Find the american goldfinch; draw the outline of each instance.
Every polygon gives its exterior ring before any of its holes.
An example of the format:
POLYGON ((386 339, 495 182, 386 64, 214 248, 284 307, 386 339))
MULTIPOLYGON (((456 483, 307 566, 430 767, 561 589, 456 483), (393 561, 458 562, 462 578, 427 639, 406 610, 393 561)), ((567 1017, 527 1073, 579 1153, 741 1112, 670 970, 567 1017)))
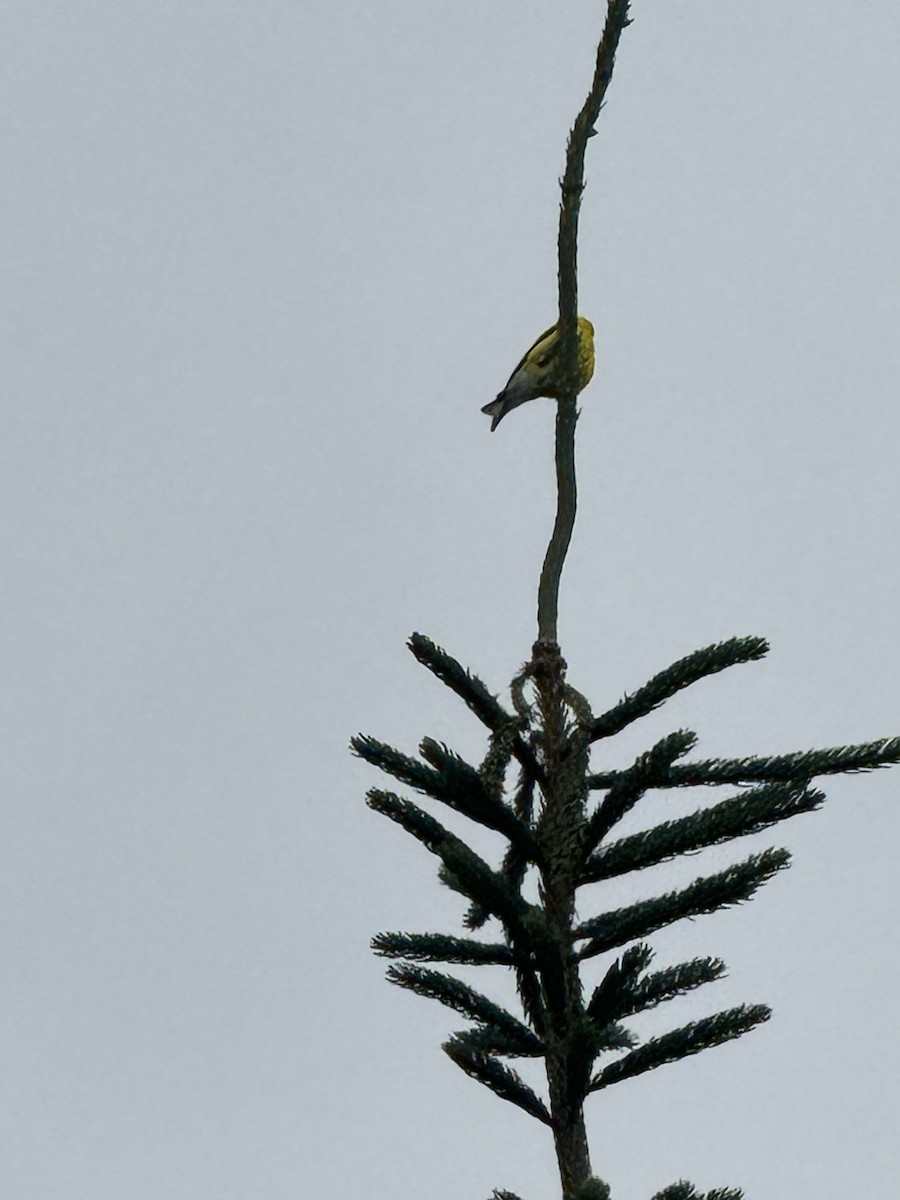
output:
MULTIPOLYGON (((483 407, 481 411, 492 417, 492 433, 507 413, 522 404, 537 397, 559 398, 561 390, 558 368, 559 341, 556 324, 541 334, 517 365, 505 387, 493 401, 483 407)), ((580 315, 577 320, 579 355, 575 392, 580 392, 591 380, 594 369, 594 330, 590 321, 580 315)))

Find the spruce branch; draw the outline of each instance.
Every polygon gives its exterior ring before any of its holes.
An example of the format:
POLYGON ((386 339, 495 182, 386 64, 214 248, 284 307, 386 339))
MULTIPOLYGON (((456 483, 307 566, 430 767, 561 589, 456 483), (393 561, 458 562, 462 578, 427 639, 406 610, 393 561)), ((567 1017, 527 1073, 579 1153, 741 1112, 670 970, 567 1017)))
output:
MULTIPOLYGON (((426 736, 420 744, 420 754, 436 771, 440 780, 441 795, 430 794, 471 819, 502 834, 530 861, 540 861, 538 844, 531 830, 502 796, 502 782, 492 779, 492 787, 487 786, 482 774, 445 746, 426 736)), ((491 769, 495 755, 489 753, 484 771, 491 769)))
POLYGON ((545 1036, 548 1026, 547 998, 540 977, 538 966, 534 955, 516 947, 514 951, 514 969, 516 980, 517 993, 525 1015, 539 1036, 545 1036))
POLYGON ((608 1185, 603 1181, 596 1177, 590 1177, 578 1190, 574 1200, 609 1200, 610 1196, 610 1190, 608 1185))
POLYGON ((744 1194, 741 1189, 714 1189, 704 1194, 699 1193, 693 1185, 686 1181, 680 1181, 665 1188, 654 1196, 651 1200, 743 1200, 744 1194))
POLYGON ((481 679, 470 672, 455 658, 425 635, 415 631, 406 643, 414 657, 465 702, 478 719, 492 731, 496 731, 513 718, 503 707, 495 695, 491 693, 481 679))
POLYGON ((390 982, 422 996, 435 999, 483 1026, 489 1027, 502 1037, 507 1048, 504 1053, 522 1056, 541 1056, 545 1044, 528 1027, 507 1011, 459 979, 444 973, 406 963, 389 967, 387 977, 390 982))
POLYGON ((392 777, 424 794, 433 796, 435 791, 440 792, 442 788, 439 774, 423 763, 368 735, 359 734, 351 738, 350 745, 354 754, 373 765, 392 777))
MULTIPOLYGON (((520 892, 528 868, 528 859, 517 846, 511 844, 505 852, 500 872, 502 876, 516 892, 520 892)), ((534 806, 534 779, 523 772, 521 779, 514 798, 513 807, 516 814, 523 823, 530 828, 532 823, 534 806)), ((482 927, 490 917, 490 913, 481 905, 473 903, 468 910, 464 919, 464 925, 472 931, 482 927)))
POLYGON ((749 900, 757 890, 775 874, 787 866, 790 859, 789 851, 771 849, 747 859, 711 876, 698 878, 686 888, 604 914, 582 923, 573 933, 575 940, 589 939, 577 956, 583 960, 615 948, 685 918, 706 914, 749 900))
POLYGON ((721 979, 725 973, 725 965, 720 959, 708 957, 691 960, 647 975, 636 984, 625 998, 621 1016, 627 1016, 651 1009, 664 1002, 685 994, 706 984, 721 979))
POLYGON ((370 736, 358 735, 351 739, 351 747, 357 755, 391 776, 455 810, 475 822, 502 834, 518 847, 525 856, 533 860, 539 856, 538 845, 531 831, 502 798, 492 794, 485 786, 476 769, 431 738, 424 738, 419 750, 426 762, 421 762, 370 736))
POLYGON ((602 1069, 592 1080, 589 1089, 593 1092, 656 1068, 667 1063, 676 1061, 738 1037, 770 1018, 771 1010, 765 1005, 746 1006, 742 1005, 689 1024, 653 1039, 602 1069))
POLYGON ((588 1016, 599 1022, 616 1021, 650 1009, 660 1004, 722 977, 725 971, 725 964, 716 958, 695 959, 642 977, 641 972, 645 970, 652 958, 652 951, 646 944, 638 943, 629 947, 609 968, 600 984, 595 988, 587 1009, 588 1016))
MULTIPOLYGON (((697 742, 696 734, 688 730, 679 730, 663 738, 647 752, 639 756, 631 767, 616 773, 614 782, 608 786, 608 792, 589 819, 582 840, 582 851, 586 856, 634 806, 649 788, 656 786, 655 781, 667 772, 676 759, 689 752, 697 742)), ((597 776, 588 776, 589 783, 597 776)))
MULTIPOLYGON (((507 807, 505 797, 507 773, 512 759, 512 741, 517 729, 511 723, 489 736, 488 749, 477 769, 477 774, 483 786, 490 796, 507 807)), ((466 764, 467 770, 472 769, 466 764)))
POLYGON ((472 1048, 465 1040, 465 1036, 453 1035, 442 1047, 448 1057, 468 1075, 490 1089, 501 1098, 516 1105, 545 1124, 551 1125, 551 1117, 544 1104, 515 1071, 507 1067, 495 1058, 472 1048))
POLYGON ((598 1024, 592 1028, 592 1049, 597 1053, 632 1049, 637 1045, 638 1039, 636 1035, 618 1022, 598 1024))
MULTIPOLYGON (((820 775, 853 773, 877 769, 900 762, 900 735, 867 743, 800 752, 780 756, 706 760, 661 769, 656 779, 647 786, 657 788, 736 783, 807 781, 820 775)), ((588 782, 590 788, 612 788, 625 773, 614 771, 590 775, 588 782)))
POLYGON ((458 1032, 456 1036, 459 1042, 480 1053, 509 1058, 524 1057, 537 1058, 543 1056, 544 1050, 542 1041, 537 1049, 534 1044, 527 1044, 511 1036, 495 1025, 483 1024, 471 1029, 458 1032))
POLYGON ((440 858, 459 890, 500 918, 512 936, 524 938, 524 922, 533 908, 506 881, 460 839, 451 833, 432 817, 412 803, 394 794, 377 789, 371 789, 367 797, 368 806, 393 820, 440 858))
POLYGON ((383 957, 422 961, 449 963, 464 965, 498 965, 509 967, 514 965, 513 952, 507 944, 488 943, 440 934, 413 934, 397 932, 389 932, 376 935, 371 942, 373 952, 383 957))
MULTIPOLYGON (((423 634, 414 631, 407 644, 415 658, 464 701, 477 718, 495 734, 511 723, 518 727, 519 722, 516 717, 506 711, 498 700, 487 688, 480 678, 472 674, 445 650, 423 634)), ((512 743, 512 753, 532 778, 539 779, 543 777, 543 772, 533 751, 518 731, 512 743)))
POLYGON ((653 952, 647 944, 638 943, 629 947, 608 969, 602 981, 594 990, 586 1011, 591 1019, 598 1022, 613 1020, 626 1015, 627 997, 630 997, 637 985, 640 974, 652 960, 653 952))
POLYGON ((734 637, 698 650, 683 658, 655 676, 645 685, 631 695, 626 695, 622 701, 593 722, 590 732, 590 741, 611 736, 619 732, 629 724, 655 710, 665 701, 700 679, 726 669, 730 666, 761 659, 769 650, 768 642, 762 637, 734 637))
POLYGON ((813 811, 824 803, 825 793, 806 787, 802 782, 765 785, 730 798, 708 809, 701 809, 686 817, 665 822, 596 850, 587 861, 581 879, 581 883, 594 883, 655 865, 679 855, 693 852, 758 832, 792 816, 813 811))

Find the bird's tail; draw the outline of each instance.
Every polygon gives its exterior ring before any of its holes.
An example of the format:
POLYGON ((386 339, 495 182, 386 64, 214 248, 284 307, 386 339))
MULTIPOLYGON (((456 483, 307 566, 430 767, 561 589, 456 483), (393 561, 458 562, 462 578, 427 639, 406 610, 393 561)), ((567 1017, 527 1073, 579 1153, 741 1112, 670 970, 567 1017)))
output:
POLYGON ((509 410, 507 403, 507 397, 505 392, 501 392, 493 401, 482 407, 481 411, 486 414, 492 416, 491 432, 493 432, 499 423, 509 410))

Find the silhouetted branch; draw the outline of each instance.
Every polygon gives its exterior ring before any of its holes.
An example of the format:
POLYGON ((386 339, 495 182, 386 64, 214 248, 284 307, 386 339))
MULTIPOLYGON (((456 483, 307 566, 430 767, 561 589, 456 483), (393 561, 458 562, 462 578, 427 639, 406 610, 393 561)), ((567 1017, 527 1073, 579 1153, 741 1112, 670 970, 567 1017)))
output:
MULTIPOLYGON (((869 743, 830 748, 818 751, 808 751, 766 758, 754 757, 739 759, 715 759, 662 768, 654 779, 647 784, 647 788, 662 788, 730 783, 787 782, 810 779, 822 775, 868 771, 900 762, 900 736, 869 743)), ((625 773, 614 771, 588 776, 589 788, 613 788, 625 773)))
POLYGON ((825 794, 798 783, 778 783, 758 787, 685 817, 665 822, 602 847, 593 853, 586 864, 582 878, 583 883, 597 882, 649 867, 675 857, 758 832, 792 816, 813 811, 824 803, 825 794))
POLYGON ((584 922, 574 931, 574 937, 590 939, 577 955, 582 960, 618 947, 682 919, 710 913, 747 900, 778 871, 786 867, 790 859, 789 851, 772 849, 752 856, 745 860, 711 876, 699 878, 686 888, 604 914, 584 922))
POLYGON ((557 642, 558 598, 561 575, 574 526, 577 504, 574 439, 577 416, 574 381, 577 371, 577 326, 578 304, 577 259, 578 229, 584 181, 584 158, 588 139, 593 133, 613 71, 617 49, 622 32, 628 24, 629 0, 608 0, 606 22, 598 48, 593 80, 584 104, 569 135, 565 172, 561 184, 561 201, 558 240, 558 279, 560 358, 564 386, 557 406, 556 441, 557 514, 541 573, 538 594, 538 641, 557 642))
POLYGON ((589 1090, 593 1092, 613 1084, 736 1038, 771 1017, 771 1011, 766 1005, 746 1006, 742 1005, 694 1022, 652 1040, 602 1069, 594 1078, 589 1090))
POLYGON ((545 1124, 551 1125, 551 1117, 545 1106, 532 1089, 528 1087, 517 1073, 489 1055, 479 1052, 466 1043, 465 1037, 454 1035, 442 1047, 447 1055, 467 1074, 487 1087, 500 1097, 516 1105, 545 1124))
POLYGON ((760 659, 768 652, 769 646, 765 638, 755 637, 734 638, 703 648, 685 657, 654 677, 645 685, 594 721, 590 733, 590 741, 615 735, 632 722, 650 713, 679 691, 702 678, 719 672, 730 666, 760 659))
MULTIPOLYGON (((508 723, 517 719, 508 713, 480 679, 469 672, 454 658, 425 635, 413 632, 407 644, 416 659, 462 699, 479 720, 494 732, 498 732, 508 723)), ((513 739, 512 752, 531 777, 538 780, 543 779, 543 772, 532 750, 518 732, 513 739)))
POLYGON ((376 935, 371 941, 372 950, 381 957, 401 958, 413 961, 424 961, 473 965, 499 965, 510 967, 514 962, 513 952, 508 945, 496 943, 484 943, 471 939, 439 934, 412 934, 396 932, 386 932, 376 935))

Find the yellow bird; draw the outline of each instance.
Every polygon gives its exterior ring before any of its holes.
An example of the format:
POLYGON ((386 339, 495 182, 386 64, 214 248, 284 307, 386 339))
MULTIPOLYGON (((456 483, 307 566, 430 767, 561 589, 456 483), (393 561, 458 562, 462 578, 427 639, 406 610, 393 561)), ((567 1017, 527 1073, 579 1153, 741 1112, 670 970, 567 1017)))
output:
MULTIPOLYGON (((493 401, 480 410, 492 417, 492 433, 504 416, 513 409, 530 400, 540 397, 559 398, 561 393, 558 365, 559 342, 556 324, 542 333, 517 365, 505 387, 493 401)), ((580 315, 577 320, 579 357, 575 390, 578 394, 591 380, 594 370, 594 330, 590 321, 580 315)))

